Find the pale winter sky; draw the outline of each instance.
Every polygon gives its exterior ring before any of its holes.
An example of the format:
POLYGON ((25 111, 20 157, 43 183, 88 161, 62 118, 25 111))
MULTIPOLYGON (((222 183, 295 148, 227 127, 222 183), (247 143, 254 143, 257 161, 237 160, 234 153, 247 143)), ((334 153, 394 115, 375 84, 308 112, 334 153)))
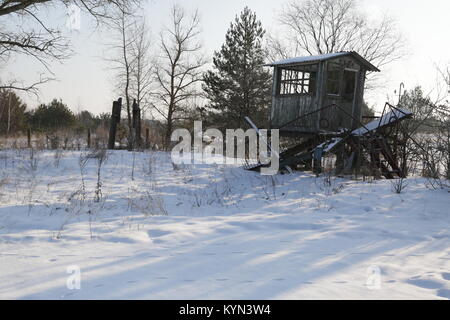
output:
MULTIPOLYGON (((450 0, 360 0, 360 4, 370 17, 376 17, 386 12, 397 20, 399 28, 408 42, 409 54, 401 61, 393 63, 389 68, 381 70, 385 87, 373 92, 366 94, 366 98, 377 110, 381 109, 388 96, 396 103, 394 91, 398 89, 400 83, 404 82, 407 90, 420 84, 429 92, 435 87, 437 76, 435 65, 450 64, 450 43, 448 33, 450 29, 450 0)), ((43 86, 38 100, 33 97, 22 96, 32 109, 40 102, 47 102, 54 98, 61 98, 73 111, 88 110, 94 113, 110 112, 112 101, 119 97, 120 93, 114 92, 111 82, 112 75, 102 57, 106 49, 105 44, 108 38, 108 32, 100 33, 94 30, 92 24, 86 16, 82 16, 80 32, 68 32, 76 53, 70 60, 52 65, 52 70, 59 80, 43 86)), ((205 51, 210 58, 214 50, 218 50, 223 42, 230 23, 246 5, 255 11, 264 28, 270 32, 277 28, 277 16, 285 0, 184 0, 177 2, 189 10, 200 9, 203 33, 202 37, 205 51)), ((170 8, 176 0, 148 0, 145 11, 155 42, 162 25, 168 22, 170 8)), ((30 82, 38 78, 38 73, 42 70, 34 60, 17 59, 12 66, 2 70, 2 79, 6 79, 12 74, 30 82)), ((64 25, 66 12, 48 12, 48 19, 64 25)))

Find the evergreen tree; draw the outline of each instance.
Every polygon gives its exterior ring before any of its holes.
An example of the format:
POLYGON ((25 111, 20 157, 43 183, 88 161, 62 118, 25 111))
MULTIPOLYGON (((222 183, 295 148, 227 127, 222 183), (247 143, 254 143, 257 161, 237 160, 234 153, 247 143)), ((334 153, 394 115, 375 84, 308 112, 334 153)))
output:
POLYGON ((83 110, 76 115, 76 119, 78 123, 79 128, 82 129, 95 129, 98 125, 100 121, 96 118, 93 114, 86 110, 83 110))
POLYGON ((30 121, 34 130, 53 131, 58 129, 67 128, 75 125, 76 121, 75 115, 73 113, 61 100, 53 99, 51 103, 47 104, 43 104, 39 105, 37 109, 32 112, 30 116, 30 121))
POLYGON ((214 69, 205 73, 203 88, 209 101, 205 108, 212 120, 222 128, 233 128, 244 127, 244 116, 250 116, 258 126, 266 127, 268 118, 267 113, 268 107, 271 100, 271 75, 268 70, 263 67, 265 54, 262 44, 263 37, 265 33, 260 21, 256 19, 256 15, 247 6, 240 15, 235 18, 226 34, 226 39, 219 52, 215 52, 213 59, 214 69))
POLYGON ((14 91, 5 89, 0 89, 0 134, 5 134, 16 133, 19 131, 26 129, 27 120, 25 115, 27 107, 26 105, 14 91))
POLYGON ((424 94, 423 90, 419 85, 413 89, 405 92, 401 99, 399 104, 401 108, 404 108, 412 112, 414 115, 413 119, 406 122, 407 123, 402 124, 405 129, 407 129, 409 134, 412 134, 416 132, 428 132, 432 131, 436 123, 436 119, 434 119, 434 111, 436 107, 432 102, 430 98, 424 94))

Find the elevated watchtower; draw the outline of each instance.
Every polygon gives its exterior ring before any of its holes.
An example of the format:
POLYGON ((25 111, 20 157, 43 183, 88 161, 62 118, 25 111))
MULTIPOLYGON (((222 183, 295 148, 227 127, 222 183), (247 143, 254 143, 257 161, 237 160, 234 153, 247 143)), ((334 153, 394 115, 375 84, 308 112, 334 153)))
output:
POLYGON ((280 129, 281 136, 294 136, 301 137, 320 134, 334 133, 343 129, 352 130, 360 127, 361 119, 361 110, 363 102, 364 88, 366 73, 370 71, 381 71, 356 52, 340 52, 322 55, 293 58, 272 63, 268 65, 274 68, 273 75, 273 84, 272 105, 270 115, 270 125, 272 129, 280 129))

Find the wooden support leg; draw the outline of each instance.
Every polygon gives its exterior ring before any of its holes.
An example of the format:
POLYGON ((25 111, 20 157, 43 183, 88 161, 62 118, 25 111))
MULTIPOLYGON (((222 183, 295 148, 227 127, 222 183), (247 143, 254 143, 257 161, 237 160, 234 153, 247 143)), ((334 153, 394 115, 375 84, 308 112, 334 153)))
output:
POLYGON ((313 161, 313 173, 318 174, 322 173, 322 161, 323 149, 318 147, 314 150, 313 161))

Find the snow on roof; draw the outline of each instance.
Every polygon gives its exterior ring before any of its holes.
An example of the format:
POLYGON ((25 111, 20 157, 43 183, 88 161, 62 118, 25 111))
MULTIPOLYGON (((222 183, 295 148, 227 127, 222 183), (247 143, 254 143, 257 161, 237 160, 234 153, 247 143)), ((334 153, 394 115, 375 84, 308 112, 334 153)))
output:
POLYGON ((310 56, 296 57, 278 61, 272 63, 268 65, 272 66, 279 65, 284 65, 300 63, 313 62, 326 60, 339 57, 344 56, 348 54, 348 52, 341 52, 337 53, 332 53, 321 55, 310 56))
POLYGON ((412 115, 413 113, 407 110, 397 108, 392 111, 387 113, 382 117, 373 121, 362 127, 353 131, 352 134, 357 135, 363 135, 380 127, 382 127, 390 124, 395 122, 400 119, 405 118, 412 115))
MULTIPOLYGON (((361 136, 377 129, 395 122, 399 120, 413 115, 413 113, 404 109, 396 108, 392 111, 387 113, 382 117, 373 121, 362 127, 351 132, 351 134, 357 136, 361 136)), ((345 139, 338 137, 329 140, 317 146, 314 150, 318 148, 322 148, 324 153, 328 153, 343 141, 345 139)))
POLYGON ((265 65, 268 66, 282 66, 308 63, 317 62, 333 59, 343 56, 352 56, 361 63, 367 66, 370 71, 381 71, 357 53, 353 51, 348 52, 344 52, 330 53, 321 55, 309 56, 298 57, 282 60, 265 65))
POLYGON ((322 148, 324 153, 328 153, 329 152, 340 143, 343 139, 338 137, 336 138, 332 138, 332 139, 325 142, 316 147, 314 150, 318 148, 322 148))

